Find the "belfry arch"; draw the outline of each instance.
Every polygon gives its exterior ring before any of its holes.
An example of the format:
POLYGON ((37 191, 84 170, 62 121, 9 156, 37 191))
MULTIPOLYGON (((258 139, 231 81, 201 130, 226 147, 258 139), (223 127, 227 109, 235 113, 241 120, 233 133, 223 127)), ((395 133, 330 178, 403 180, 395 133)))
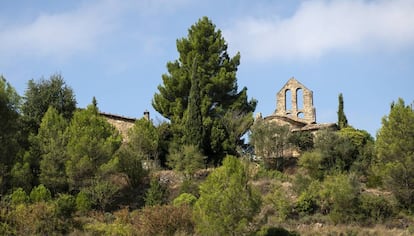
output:
POLYGON ((309 124, 316 123, 316 118, 315 109, 313 106, 313 92, 307 88, 302 84, 294 78, 292 77, 282 88, 277 94, 277 105, 276 109, 275 114, 279 116, 284 116, 305 123, 309 124))

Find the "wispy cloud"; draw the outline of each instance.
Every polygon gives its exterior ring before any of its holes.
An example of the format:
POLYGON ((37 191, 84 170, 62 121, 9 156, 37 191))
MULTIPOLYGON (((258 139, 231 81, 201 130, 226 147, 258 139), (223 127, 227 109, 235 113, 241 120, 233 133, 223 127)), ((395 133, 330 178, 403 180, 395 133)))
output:
MULTIPOLYGON (((32 21, 23 23, 11 19, 0 19, 0 60, 5 60, 8 58, 32 57, 33 59, 46 57, 51 58, 64 59, 80 53, 88 53, 98 48, 103 41, 107 40, 111 40, 118 31, 141 35, 150 39, 154 37, 146 34, 138 29, 125 29, 123 24, 128 20, 128 14, 133 14, 148 17, 161 14, 164 12, 173 11, 189 3, 188 0, 144 0, 140 1, 130 0, 121 1, 111 0, 100 0, 96 1, 85 1, 74 9, 63 11, 42 13, 34 17, 32 21)), ((16 17, 20 16, 16 12, 16 17)))
POLYGON ((281 59, 285 60, 304 59, 314 59, 333 51, 341 51, 373 49, 398 49, 414 45, 414 0, 380 0, 376 1, 350 0, 314 0, 303 2, 294 14, 287 18, 281 18, 277 16, 247 17, 238 20, 233 27, 223 30, 226 38, 232 48, 241 52, 245 59, 256 60, 281 59))
POLYGON ((87 5, 82 5, 77 9, 67 12, 51 14, 42 14, 37 16, 34 21, 24 24, 17 25, 13 24, 4 25, 0 30, 0 53, 8 55, 19 56, 49 56, 62 58, 76 53, 80 51, 90 50, 94 48, 98 42, 100 37, 112 31, 114 27, 114 19, 119 12, 116 4, 112 1, 105 1, 101 4, 87 5))

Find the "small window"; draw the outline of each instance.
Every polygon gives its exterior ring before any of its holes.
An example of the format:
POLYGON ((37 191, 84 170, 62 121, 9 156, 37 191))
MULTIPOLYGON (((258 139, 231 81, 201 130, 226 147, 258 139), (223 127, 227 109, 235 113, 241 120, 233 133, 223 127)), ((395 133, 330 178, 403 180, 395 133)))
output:
POLYGON ((302 119, 306 118, 304 117, 304 113, 302 112, 298 112, 297 117, 301 119, 302 119))

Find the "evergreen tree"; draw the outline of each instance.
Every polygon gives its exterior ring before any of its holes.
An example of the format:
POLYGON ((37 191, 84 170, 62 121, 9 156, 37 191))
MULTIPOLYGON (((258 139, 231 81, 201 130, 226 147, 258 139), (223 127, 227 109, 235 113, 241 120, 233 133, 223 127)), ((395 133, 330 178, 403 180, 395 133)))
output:
POLYGON ((76 100, 72 89, 68 86, 66 84, 63 78, 60 74, 54 74, 47 80, 42 79, 37 82, 33 80, 29 80, 27 89, 25 93, 25 101, 22 107, 22 111, 30 132, 36 133, 40 125, 42 119, 47 110, 51 106, 57 110, 59 114, 62 114, 65 119, 70 120, 76 108, 76 100))
POLYGON ((159 134, 157 129, 152 123, 152 122, 144 118, 143 118, 136 121, 133 127, 129 130, 128 137, 128 142, 125 142, 118 151, 117 154, 119 161, 118 167, 120 171, 124 173, 128 176, 130 184, 135 187, 141 183, 142 177, 146 175, 146 172, 143 168, 143 161, 158 161, 159 138, 158 137, 159 134))
POLYGON ((104 118, 100 116, 97 108, 92 104, 84 110, 76 111, 70 124, 67 130, 68 140, 67 150, 68 160, 65 166, 69 184, 72 190, 78 190, 84 187, 89 187, 98 175, 101 167, 110 162, 115 152, 119 147, 121 143, 121 138, 118 132, 104 118))
POLYGON ((16 156, 20 149, 19 143, 20 135, 19 129, 20 129, 19 117, 20 97, 12 86, 8 83, 4 77, 0 75, 0 193, 5 190, 8 180, 9 174, 16 156))
POLYGON ((141 159, 149 160, 153 160, 157 161, 158 157, 158 153, 159 141, 157 128, 153 124, 152 122, 144 118, 135 121, 134 126, 129 130, 128 141, 126 145, 130 150, 140 156, 141 156, 141 159))
POLYGON ((196 221, 197 229, 200 235, 244 235, 248 230, 247 226, 252 220, 255 214, 259 212, 261 203, 260 196, 252 187, 249 183, 247 167, 236 158, 228 155, 224 160, 222 166, 216 169, 210 174, 205 182, 200 185, 200 197, 197 201, 194 207, 194 212, 196 221))
POLYGON ((390 114, 382 119, 382 126, 377 135, 376 148, 377 157, 376 164, 381 170, 381 174, 386 187, 392 191, 403 207, 414 209, 414 109, 410 106, 406 106, 403 100, 400 98, 397 103, 392 103, 390 114))
MULTIPOLYGON (((257 105, 255 100, 247 101, 247 88, 243 88, 239 93, 237 84, 236 73, 240 58, 239 53, 231 59, 227 52, 227 45, 220 30, 216 30, 215 25, 206 17, 204 17, 189 29, 188 38, 177 39, 177 49, 179 53, 179 58, 173 62, 167 62, 168 73, 162 76, 163 84, 158 86, 159 93, 155 94, 152 102, 154 109, 166 118, 170 120, 174 136, 174 140, 179 143, 190 138, 185 137, 181 140, 181 136, 196 135, 200 134, 200 127, 190 126, 197 130, 185 131, 188 114, 196 116, 196 122, 200 122, 197 110, 190 111, 190 100, 194 101, 193 108, 198 100, 194 97, 190 99, 190 93, 193 84, 193 95, 199 94, 200 98, 199 108, 201 113, 202 129, 202 152, 219 163, 225 153, 237 153, 232 145, 224 145, 229 138, 231 132, 223 122, 223 117, 230 112, 236 112, 253 121, 252 113, 257 105), (199 93, 196 93, 198 83, 192 83, 192 79, 198 80, 199 93)), ((238 140, 248 129, 244 129, 239 135, 238 140)))
POLYGON ((198 148, 202 148, 203 136, 203 131, 201 110, 200 89, 196 71, 197 67, 197 59, 195 56, 193 63, 191 75, 191 84, 188 102, 187 117, 185 125, 185 129, 186 133, 185 138, 186 138, 185 143, 190 145, 194 145, 198 148))
POLYGON ((340 129, 344 128, 348 126, 348 122, 346 116, 344 112, 344 107, 343 96, 341 92, 338 97, 339 102, 337 116, 338 114, 338 125, 339 129, 340 129))
POLYGON ((38 134, 35 139, 41 152, 40 157, 41 157, 40 164, 40 183, 43 184, 54 193, 61 191, 67 190, 67 180, 65 172, 65 164, 68 158, 66 151, 67 139, 64 133, 69 123, 60 115, 54 107, 50 107, 43 118, 39 130, 38 134))

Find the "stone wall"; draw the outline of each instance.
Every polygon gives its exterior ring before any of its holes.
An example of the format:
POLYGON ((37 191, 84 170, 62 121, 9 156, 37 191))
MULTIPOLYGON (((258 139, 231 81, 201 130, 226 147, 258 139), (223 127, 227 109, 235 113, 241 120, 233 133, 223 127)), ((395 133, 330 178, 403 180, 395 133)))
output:
POLYGON ((122 116, 106 113, 100 113, 106 120, 118 130, 123 138, 123 142, 127 142, 128 140, 128 132, 133 126, 136 120, 135 118, 124 117, 122 116))

